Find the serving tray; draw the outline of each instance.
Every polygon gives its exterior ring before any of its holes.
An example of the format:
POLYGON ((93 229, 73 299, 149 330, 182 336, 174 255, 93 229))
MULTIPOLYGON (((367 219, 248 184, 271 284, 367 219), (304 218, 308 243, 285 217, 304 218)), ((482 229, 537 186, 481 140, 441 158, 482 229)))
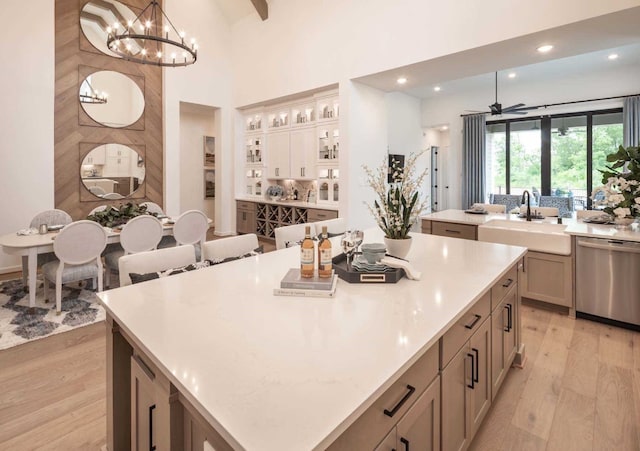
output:
MULTIPOLYGON (((352 266, 349 270, 346 263, 346 255, 343 253, 336 256, 332 259, 333 268, 338 277, 349 283, 396 283, 405 276, 404 270, 399 268, 392 268, 388 271, 384 272, 361 272, 355 271, 352 266)), ((353 259, 362 254, 359 253, 354 255, 353 259)))

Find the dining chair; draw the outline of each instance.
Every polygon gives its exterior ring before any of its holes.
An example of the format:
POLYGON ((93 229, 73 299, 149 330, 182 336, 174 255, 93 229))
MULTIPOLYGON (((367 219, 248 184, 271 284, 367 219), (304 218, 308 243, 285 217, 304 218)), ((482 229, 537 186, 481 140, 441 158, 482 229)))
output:
POLYGON ((205 214, 198 210, 190 210, 185 212, 176 219, 173 229, 173 235, 178 246, 190 244, 194 245, 197 261, 201 261, 201 246, 206 240, 206 234, 209 227, 208 219, 205 214))
POLYGON ((103 290, 103 267, 100 255, 107 245, 107 232, 100 224, 89 220, 81 220, 69 224, 60 231, 53 242, 54 252, 58 260, 44 264, 42 270, 44 277, 44 297, 47 302, 49 298, 49 282, 55 282, 56 298, 56 313, 60 315, 61 311, 62 284, 89 279, 97 280, 98 292, 103 290))
POLYGON ((89 191, 93 194, 99 197, 103 197, 106 193, 107 194, 105 190, 101 187, 97 186, 91 186, 93 187, 89 187, 89 191))
POLYGON ((125 255, 148 251, 156 249, 163 235, 163 228, 162 224, 156 217, 149 215, 141 215, 131 219, 125 224, 120 233, 120 241, 121 249, 108 253, 104 256, 106 269, 105 276, 105 286, 111 287, 111 271, 118 272, 118 262, 121 257, 125 255))
POLYGON ((124 199, 124 196, 118 193, 112 192, 111 193, 107 193, 101 196, 103 199, 110 200, 119 200, 124 199))
POLYGON ((559 215, 563 217, 570 217, 573 210, 574 210, 573 201, 573 197, 549 196, 543 196, 545 195, 541 196, 540 195, 539 206, 544 207, 554 207, 559 209, 559 215))
POLYGON ((171 248, 160 249, 132 254, 122 256, 119 260, 119 269, 120 287, 132 284, 130 273, 143 274, 162 271, 196 263, 194 245, 184 245, 171 248))
POLYGON ((246 254, 253 251, 260 246, 256 234, 244 234, 246 235, 241 235, 218 239, 205 242, 202 246, 203 259, 208 260, 224 260, 225 258, 236 257, 246 254))
MULTIPOLYGON (((66 225, 73 221, 71 216, 63 210, 55 209, 47 210, 37 214, 30 222, 30 228, 34 228, 38 229, 42 224, 46 224, 47 226, 66 225)), ((50 261, 55 260, 55 253, 44 253, 37 256, 37 265, 41 266, 50 261)), ((28 263, 28 258, 25 256, 22 257, 22 271, 23 285, 27 287, 28 263)))
POLYGON ((143 202, 139 205, 142 207, 142 206, 146 207, 146 211, 149 213, 153 213, 159 215, 165 215, 165 214, 161 207, 157 204, 153 202, 147 201, 148 202, 143 202))
POLYGON ((500 204, 475 203, 471 206, 471 210, 477 207, 479 208, 481 207, 486 211, 490 213, 506 213, 506 205, 500 204))
POLYGON ((330 236, 334 236, 346 233, 347 225, 345 218, 334 218, 313 223, 317 234, 320 234, 323 226, 327 226, 327 231, 330 236))
POLYGON ((296 224, 275 228, 275 234, 276 250, 278 250, 297 245, 305 236, 305 227, 309 225, 311 237, 316 235, 316 223, 307 223, 305 224, 296 224))
POLYGON ((521 203, 521 197, 523 197, 519 195, 503 194, 490 194, 490 204, 497 204, 504 205, 507 213, 515 208, 519 207, 521 203))

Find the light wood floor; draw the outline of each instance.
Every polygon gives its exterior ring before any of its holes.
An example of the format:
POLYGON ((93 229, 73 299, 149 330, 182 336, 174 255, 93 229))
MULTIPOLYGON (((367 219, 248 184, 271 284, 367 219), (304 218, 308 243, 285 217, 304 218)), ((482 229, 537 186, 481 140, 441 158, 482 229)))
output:
MULTIPOLYGON (((561 314, 525 305, 522 312, 523 338, 527 348, 527 361, 524 369, 511 369, 472 446, 471 450, 581 450, 640 450, 640 334, 584 320, 572 320, 561 314)), ((0 450, 62 449, 67 450, 99 450, 105 443, 105 341, 103 324, 95 324, 0 352, 0 450)))

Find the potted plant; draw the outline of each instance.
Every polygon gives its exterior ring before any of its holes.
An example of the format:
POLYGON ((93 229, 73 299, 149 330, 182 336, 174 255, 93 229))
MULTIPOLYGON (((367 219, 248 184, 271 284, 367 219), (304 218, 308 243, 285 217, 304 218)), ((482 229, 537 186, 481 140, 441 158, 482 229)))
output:
POLYGON ((271 185, 266 189, 266 194, 270 197, 272 201, 277 201, 284 194, 284 190, 282 186, 278 185, 271 185))
POLYGON ((599 170, 602 174, 602 186, 595 188, 592 197, 595 205, 605 206, 604 211, 613 217, 614 222, 621 227, 628 227, 640 214, 640 147, 619 147, 617 152, 607 155, 607 162, 612 163, 606 166, 606 170, 599 170))
POLYGON ((375 191, 377 198, 372 206, 367 204, 369 210, 384 233, 384 240, 389 254, 403 259, 409 251, 411 244, 410 230, 426 207, 427 203, 427 196, 421 196, 420 189, 427 174, 427 169, 417 174, 416 162, 424 152, 416 154, 410 154, 405 164, 402 168, 398 160, 391 159, 391 164, 386 157, 379 167, 372 169, 365 165, 363 166, 367 179, 367 184, 375 191))
POLYGON ((111 228, 123 225, 129 220, 137 216, 148 214, 156 216, 158 215, 147 211, 147 207, 143 205, 139 205, 129 202, 128 203, 121 205, 119 209, 112 206, 109 206, 104 210, 96 212, 86 217, 89 220, 95 221, 104 227, 109 227, 111 228))

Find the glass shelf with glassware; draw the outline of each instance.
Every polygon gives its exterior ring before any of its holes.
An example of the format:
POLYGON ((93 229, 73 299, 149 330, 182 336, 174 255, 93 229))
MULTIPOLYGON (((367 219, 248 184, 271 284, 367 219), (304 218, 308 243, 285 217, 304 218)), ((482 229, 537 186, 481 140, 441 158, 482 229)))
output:
POLYGON ((259 112, 255 113, 252 113, 245 116, 245 132, 257 132, 263 130, 263 113, 259 112))
POLYGON ((245 142, 246 162, 249 165, 254 164, 258 165, 262 165, 263 161, 264 149, 264 140, 263 136, 249 136, 245 138, 245 142))
POLYGON ((319 163, 328 162, 336 163, 339 159, 340 147, 339 126, 337 122, 330 125, 319 126, 317 129, 318 142, 317 155, 319 163))
POLYGON ((284 128, 289 127, 290 123, 290 111, 288 107, 284 107, 277 109, 273 110, 267 114, 267 125, 269 130, 280 129, 284 128))
POLYGON ((262 176, 263 174, 262 169, 247 168, 246 172, 245 183, 246 186, 245 191, 245 195, 250 196, 261 197, 263 196, 263 192, 262 188, 263 184, 262 176))
POLYGON ((339 98, 336 94, 336 96, 326 97, 317 99, 317 122, 328 121, 336 121, 339 117, 339 98))
POLYGON ((317 203, 328 203, 330 204, 339 202, 339 169, 337 168, 319 168, 318 171, 318 182, 317 180, 318 192, 317 203))
POLYGON ((305 126, 314 125, 316 118, 316 107, 315 103, 308 103, 297 105, 292 107, 291 112, 291 127, 301 126, 305 126))

